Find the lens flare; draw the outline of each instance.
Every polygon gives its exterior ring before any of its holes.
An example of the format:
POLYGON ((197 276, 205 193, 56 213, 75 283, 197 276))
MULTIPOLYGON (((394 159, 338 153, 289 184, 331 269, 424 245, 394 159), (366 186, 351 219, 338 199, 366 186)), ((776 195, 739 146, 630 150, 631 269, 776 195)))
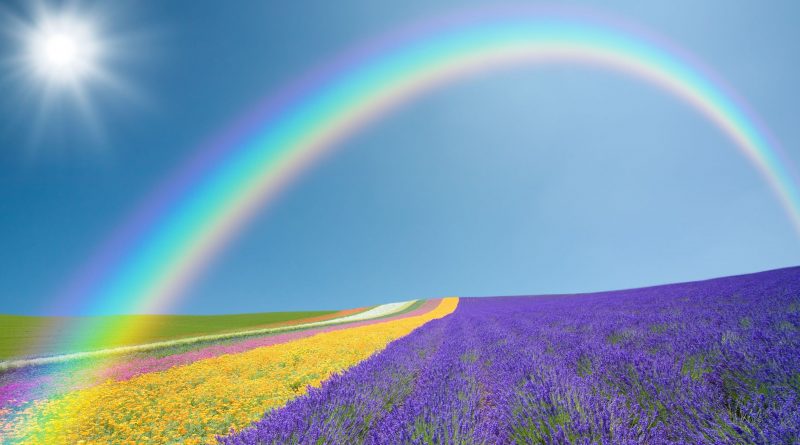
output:
POLYGON ((63 83, 82 82, 99 70, 104 50, 102 40, 97 36, 96 28, 89 19, 69 16, 48 18, 32 28, 27 36, 27 49, 29 68, 40 79, 46 82, 63 83))
POLYGON ((71 128, 83 135, 86 131, 98 141, 105 139, 97 106, 101 99, 104 105, 122 98, 126 104, 141 104, 140 93, 133 88, 124 75, 122 67, 130 68, 129 62, 144 52, 138 46, 147 38, 142 32, 131 32, 118 3, 89 5, 78 2, 60 4, 31 1, 15 13, 0 9, 0 32, 10 38, 12 49, 3 58, 3 74, 14 86, 13 94, 5 101, 21 100, 21 107, 14 106, 13 112, 33 111, 34 117, 24 116, 22 120, 32 123, 36 141, 40 142, 49 133, 45 130, 53 126, 60 129, 71 128))

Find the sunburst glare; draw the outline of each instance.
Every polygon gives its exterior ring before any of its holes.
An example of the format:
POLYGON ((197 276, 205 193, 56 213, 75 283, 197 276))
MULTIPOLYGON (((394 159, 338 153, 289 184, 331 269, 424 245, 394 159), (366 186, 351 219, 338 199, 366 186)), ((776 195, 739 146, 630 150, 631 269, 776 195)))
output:
POLYGON ((3 27, 13 46, 11 53, 5 60, 6 73, 12 80, 24 102, 32 105, 31 111, 36 114, 32 120, 35 139, 39 140, 53 124, 58 123, 64 128, 87 133, 95 139, 104 139, 102 125, 98 108, 100 102, 106 103, 111 99, 138 100, 138 95, 120 73, 119 63, 130 56, 129 42, 118 32, 112 11, 79 3, 53 4, 36 2, 16 13, 4 12, 3 27), (81 123, 77 127, 70 124, 76 119, 81 123))
POLYGON ((37 75, 47 82, 69 83, 83 81, 97 71, 103 55, 103 45, 95 30, 95 26, 90 21, 77 17, 63 16, 49 18, 33 28, 27 37, 27 55, 29 59, 30 69, 37 75))

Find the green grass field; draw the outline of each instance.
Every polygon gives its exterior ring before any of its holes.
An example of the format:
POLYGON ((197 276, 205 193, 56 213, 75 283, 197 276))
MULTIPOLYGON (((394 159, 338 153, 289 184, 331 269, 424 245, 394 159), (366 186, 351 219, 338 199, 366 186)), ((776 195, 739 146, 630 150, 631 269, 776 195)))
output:
MULTIPOLYGON (((104 348, 128 345, 134 343, 143 343, 168 340, 264 327, 300 321, 309 318, 330 315, 338 311, 305 311, 303 312, 280 312, 222 315, 128 315, 97 317, 98 324, 107 326, 131 322, 140 325, 147 324, 146 332, 134 342, 117 341, 92 345, 92 348, 104 348)), ((70 327, 88 320, 71 317, 40 317, 34 316, 0 315, 0 360, 36 355, 70 352, 68 348, 66 334, 70 327)))

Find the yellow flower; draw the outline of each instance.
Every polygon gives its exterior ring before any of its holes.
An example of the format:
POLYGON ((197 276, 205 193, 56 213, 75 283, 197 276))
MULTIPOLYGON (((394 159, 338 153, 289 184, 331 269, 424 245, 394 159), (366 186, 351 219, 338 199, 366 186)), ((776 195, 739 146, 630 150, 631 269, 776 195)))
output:
POLYGON ((215 435, 228 433, 231 428, 238 429, 262 417, 267 410, 282 406, 289 400, 305 393, 308 385, 317 386, 325 379, 358 363, 383 348, 391 341, 407 334, 430 320, 443 317, 455 310, 458 298, 446 298, 433 310, 421 315, 320 334, 290 342, 202 360, 187 365, 138 376, 126 381, 108 381, 97 386, 71 392, 50 400, 43 401, 21 415, 21 422, 12 427, 11 438, 28 444, 79 443, 133 443, 140 444, 173 443, 197 444, 214 441, 215 435))

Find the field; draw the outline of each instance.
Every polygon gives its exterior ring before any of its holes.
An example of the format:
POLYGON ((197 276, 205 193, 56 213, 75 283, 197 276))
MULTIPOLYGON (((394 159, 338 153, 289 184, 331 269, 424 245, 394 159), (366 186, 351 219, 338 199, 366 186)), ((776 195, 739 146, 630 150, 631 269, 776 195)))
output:
MULTIPOLYGON (((277 326, 287 323, 305 321, 306 319, 337 315, 337 311, 306 311, 302 312, 281 312, 225 315, 137 315, 96 317, 95 323, 99 326, 107 325, 128 324, 136 325, 146 323, 151 327, 140 340, 147 342, 161 341, 241 330, 277 326)), ((18 357, 22 354, 30 353, 29 346, 36 345, 38 354, 73 352, 64 350, 63 333, 69 326, 88 321, 77 317, 41 317, 0 314, 0 360, 18 357)), ((128 345, 127 343, 107 343, 98 346, 106 348, 128 345)))
POLYGON ((343 311, 340 317, 286 326, 256 335, 226 336, 161 348, 75 360, 59 361, 50 364, 8 368, 0 377, 0 433, 11 443, 74 443, 82 439, 92 443, 122 442, 127 443, 200 443, 213 440, 214 436, 259 418, 267 408, 280 405, 306 391, 309 384, 316 385, 333 373, 341 371, 364 359, 393 340, 434 318, 449 314, 455 308, 456 298, 386 304, 364 310, 343 311))
POLYGON ((8 443, 366 444, 408 443, 419 444, 639 444, 705 443, 710 444, 790 444, 800 442, 800 267, 727 278, 603 293, 529 297, 451 298, 384 305, 293 329, 216 340, 65 363, 7 369, 0 377, 0 431, 8 443))
POLYGON ((631 444, 702 443, 715 444, 742 443, 787 444, 800 442, 800 268, 756 275, 628 291, 575 296, 462 299, 454 315, 431 322, 350 371, 267 415, 253 426, 221 440, 223 444, 348 443, 492 444, 499 443, 600 443, 631 444))

